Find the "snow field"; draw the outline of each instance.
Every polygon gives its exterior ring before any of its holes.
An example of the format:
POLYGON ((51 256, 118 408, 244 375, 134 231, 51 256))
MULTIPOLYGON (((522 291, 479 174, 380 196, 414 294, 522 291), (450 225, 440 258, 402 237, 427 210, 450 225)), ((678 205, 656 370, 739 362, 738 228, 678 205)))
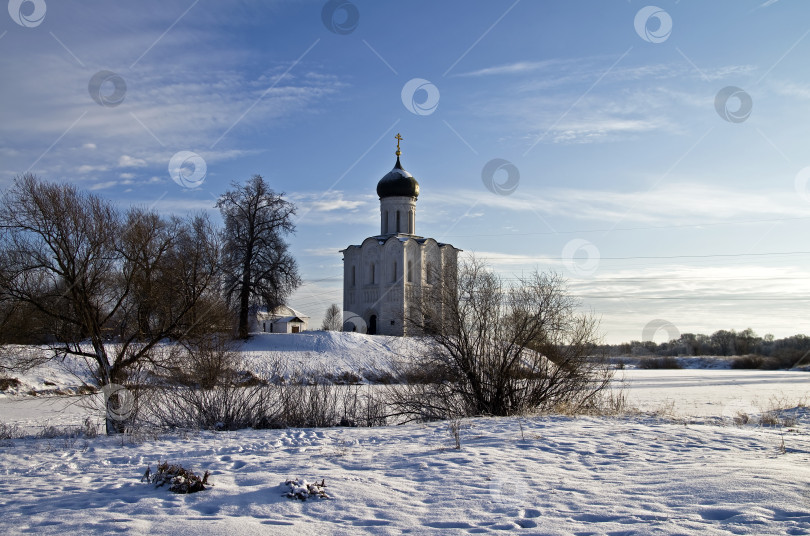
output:
POLYGON ((97 534, 115 532, 138 534, 492 534, 510 531, 527 534, 810 534, 810 440, 806 426, 794 431, 747 427, 672 424, 648 418, 534 418, 468 419, 462 422, 461 449, 455 451, 447 423, 364 429, 302 429, 200 433, 188 437, 172 435, 137 445, 106 437, 78 441, 74 446, 41 439, 14 440, 0 448, 0 530, 5 534, 97 534), (154 469, 158 460, 170 460, 200 474, 209 469, 211 489, 191 495, 177 495, 138 481, 149 464, 154 469), (289 488, 283 482, 298 478, 325 483, 330 499, 291 500, 283 496, 289 488))

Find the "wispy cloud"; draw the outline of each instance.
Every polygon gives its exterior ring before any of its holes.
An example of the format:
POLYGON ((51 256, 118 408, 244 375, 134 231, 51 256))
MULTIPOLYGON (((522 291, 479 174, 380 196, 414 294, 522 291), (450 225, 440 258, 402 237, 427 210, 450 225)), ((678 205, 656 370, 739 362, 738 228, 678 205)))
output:
POLYGON ((331 224, 337 221, 344 222, 348 220, 356 222, 369 220, 377 205, 376 198, 368 194, 349 197, 342 191, 337 190, 325 193, 315 192, 292 192, 288 194, 289 199, 294 202, 298 209, 298 213, 306 216, 299 222, 314 225, 331 224))
POLYGON ((678 181, 673 180, 662 186, 651 190, 623 192, 598 190, 562 189, 548 189, 535 194, 524 194, 509 196, 498 196, 486 191, 464 190, 449 193, 435 192, 429 201, 447 207, 454 206, 467 207, 472 205, 514 211, 539 213, 544 215, 602 222, 626 221, 648 224, 674 224, 700 222, 715 222, 732 219, 804 217, 810 216, 810 208, 793 192, 771 192, 767 193, 678 181))
POLYGON ((547 60, 545 61, 522 61, 503 64, 454 75, 458 77, 475 77, 501 75, 526 74, 546 69, 550 67, 559 65, 565 62, 564 60, 547 60))

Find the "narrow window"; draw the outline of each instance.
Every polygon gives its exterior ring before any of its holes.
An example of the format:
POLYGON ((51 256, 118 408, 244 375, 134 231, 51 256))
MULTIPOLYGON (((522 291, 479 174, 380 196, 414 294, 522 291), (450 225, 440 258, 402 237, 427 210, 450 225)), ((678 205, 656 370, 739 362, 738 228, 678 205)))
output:
POLYGON ((375 283, 375 265, 373 262, 370 267, 370 283, 373 284, 375 283))
POLYGON ((407 281, 409 282, 413 282, 413 276, 412 261, 408 259, 407 266, 407 281))
POLYGON ((396 282, 397 278, 397 262, 395 261, 394 260, 393 265, 392 282, 396 282))
POLYGON ((396 216, 396 232, 399 233, 400 233, 400 211, 397 211, 396 216))
POLYGON ((352 287, 356 286, 356 267, 354 266, 352 266, 351 275, 351 285, 352 287))
POLYGON ((414 213, 411 209, 411 211, 409 211, 409 224, 408 222, 409 228, 409 234, 414 234, 414 213))

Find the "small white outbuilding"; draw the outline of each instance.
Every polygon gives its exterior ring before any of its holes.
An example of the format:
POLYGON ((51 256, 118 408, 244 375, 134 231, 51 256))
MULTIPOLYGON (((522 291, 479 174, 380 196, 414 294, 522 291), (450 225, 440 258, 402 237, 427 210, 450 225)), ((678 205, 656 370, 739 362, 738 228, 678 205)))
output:
POLYGON ((286 305, 282 305, 269 312, 266 308, 262 308, 257 311, 255 317, 255 328, 250 331, 272 333, 296 333, 308 330, 310 317, 286 305))

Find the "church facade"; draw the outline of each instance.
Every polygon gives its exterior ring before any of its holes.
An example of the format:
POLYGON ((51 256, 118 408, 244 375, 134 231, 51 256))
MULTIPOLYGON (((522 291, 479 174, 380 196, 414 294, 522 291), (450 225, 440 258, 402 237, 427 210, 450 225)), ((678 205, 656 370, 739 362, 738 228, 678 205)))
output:
POLYGON ((397 158, 394 168, 379 181, 376 189, 380 202, 380 234, 366 238, 360 245, 352 245, 341 251, 344 263, 343 302, 344 330, 389 335, 404 336, 418 332, 418 320, 425 296, 433 289, 440 285, 454 284, 459 250, 451 245, 416 235, 416 203, 420 192, 417 180, 402 167, 400 160, 401 153, 399 142, 402 138, 397 134, 397 158))

